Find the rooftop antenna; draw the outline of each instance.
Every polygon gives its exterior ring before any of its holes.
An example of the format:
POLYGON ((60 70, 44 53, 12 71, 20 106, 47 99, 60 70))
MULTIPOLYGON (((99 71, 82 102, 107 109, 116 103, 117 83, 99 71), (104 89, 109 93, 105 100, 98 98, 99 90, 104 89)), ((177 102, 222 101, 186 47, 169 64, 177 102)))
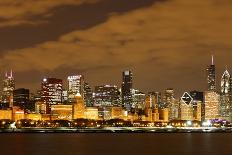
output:
POLYGON ((11 77, 12 79, 13 76, 13 72, 11 68, 10 78, 11 77))
POLYGON ((214 65, 214 55, 212 55, 212 65, 214 65))

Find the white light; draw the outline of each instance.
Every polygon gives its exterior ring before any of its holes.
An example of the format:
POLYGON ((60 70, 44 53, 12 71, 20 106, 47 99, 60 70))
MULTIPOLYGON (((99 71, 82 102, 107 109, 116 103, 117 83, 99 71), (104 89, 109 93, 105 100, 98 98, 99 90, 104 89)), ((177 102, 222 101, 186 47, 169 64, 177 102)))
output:
POLYGON ((211 126, 212 125, 210 120, 206 120, 208 121, 204 121, 202 125, 206 127, 211 126))
POLYGON ((42 80, 45 82, 47 82, 47 79, 45 78, 42 80))
POLYGON ((192 125, 192 121, 187 121, 187 125, 190 126, 192 125))

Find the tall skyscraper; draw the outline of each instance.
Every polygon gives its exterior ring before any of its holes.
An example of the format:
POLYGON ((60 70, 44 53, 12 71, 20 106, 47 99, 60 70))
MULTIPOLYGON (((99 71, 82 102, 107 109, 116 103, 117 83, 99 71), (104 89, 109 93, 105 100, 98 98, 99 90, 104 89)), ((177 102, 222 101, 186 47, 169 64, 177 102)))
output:
POLYGON ((20 107, 22 110, 26 110, 29 109, 29 89, 21 88, 14 90, 13 93, 13 105, 16 106, 20 107))
POLYGON ((12 107, 13 105, 13 92, 15 88, 15 81, 13 76, 13 72, 11 71, 9 75, 6 71, 5 76, 5 77, 3 81, 2 99, 2 102, 8 106, 6 107, 12 107))
POLYGON ((193 120, 193 99, 189 93, 187 92, 185 92, 181 98, 180 105, 180 111, 181 109, 180 116, 181 120, 193 120))
POLYGON ((161 92, 150 92, 147 94, 153 98, 153 103, 152 108, 156 108, 155 109, 159 108, 159 106, 162 101, 161 92))
POLYGON ((232 96, 232 90, 231 92, 232 87, 231 82, 232 84, 231 76, 228 71, 227 69, 223 74, 221 80, 221 87, 220 104, 220 114, 221 118, 229 120, 232 118, 230 118, 231 114, 231 110, 232 96))
POLYGON ((219 117, 219 101, 220 97, 219 94, 213 91, 207 91, 204 93, 205 99, 204 98, 205 102, 205 120, 209 120, 218 119, 219 117))
POLYGON ((163 98, 163 104, 162 108, 167 108, 171 107, 174 102, 175 98, 174 97, 174 90, 171 88, 169 88, 165 90, 163 98))
POLYGON ((92 107, 93 105, 93 93, 91 88, 88 83, 85 82, 84 85, 84 100, 87 107, 92 107))
POLYGON ((132 72, 128 70, 126 72, 125 70, 122 74, 122 91, 121 89, 122 93, 122 103, 124 107, 124 109, 125 107, 127 111, 131 111, 133 99, 132 101, 132 88, 133 84, 132 81, 133 77, 132 76, 132 72))
POLYGON ((135 112, 141 109, 141 110, 144 109, 144 103, 146 98, 146 94, 138 90, 134 89, 132 89, 132 102, 133 102, 131 107, 135 110, 132 112, 135 112))
POLYGON ((42 80, 41 87, 41 99, 46 105, 46 113, 50 113, 51 107, 51 105, 54 105, 62 103, 62 93, 63 93, 62 89, 63 83, 61 79, 51 78, 45 78, 42 80))
POLYGON ((227 69, 223 74, 221 80, 221 93, 224 94, 228 94, 230 90, 230 83, 231 77, 227 69))
POLYGON ((77 93, 81 94, 82 98, 84 94, 84 77, 81 75, 76 75, 74 76, 68 76, 68 96, 69 102, 75 102, 75 97, 77 93))
POLYGON ((120 93, 117 86, 107 85, 103 85, 105 86, 97 86, 95 87, 94 100, 94 106, 102 107, 113 106, 119 106, 120 100, 120 93))
POLYGON ((216 91, 216 68, 214 62, 214 58, 212 55, 212 61, 211 66, 210 64, 207 68, 207 79, 208 87, 208 91, 216 91))

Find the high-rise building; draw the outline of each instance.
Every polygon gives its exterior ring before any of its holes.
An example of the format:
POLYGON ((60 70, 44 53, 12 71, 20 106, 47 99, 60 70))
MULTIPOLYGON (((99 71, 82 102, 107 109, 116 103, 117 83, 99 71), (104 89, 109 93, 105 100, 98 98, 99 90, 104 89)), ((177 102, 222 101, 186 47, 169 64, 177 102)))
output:
POLYGON ((204 92, 196 91, 192 91, 191 90, 190 95, 193 99, 193 115, 194 119, 200 121, 200 120, 203 121, 205 120, 205 107, 204 96, 204 92), (200 108, 202 109, 199 109, 200 108))
POLYGON ((31 109, 29 103, 30 105, 29 98, 29 89, 21 88, 14 90, 13 93, 13 105, 16 106, 20 107, 23 110, 31 109))
POLYGON ((193 99, 189 93, 187 92, 185 92, 181 98, 180 105, 181 115, 180 113, 181 119, 182 120, 193 120, 193 99))
POLYGON ((163 104, 162 108, 168 108, 172 106, 173 103, 174 105, 174 99, 175 101, 174 94, 174 90, 171 88, 169 88, 165 90, 163 98, 163 104))
POLYGON ((221 80, 221 93, 224 94, 228 94, 230 90, 230 83, 231 77, 227 69, 223 74, 221 80))
POLYGON ((88 83, 84 83, 84 93, 83 97, 84 95, 84 100, 87 107, 92 107, 93 105, 93 93, 91 88, 88 83))
POLYGON ((62 79, 50 78, 45 78, 42 80, 41 87, 41 99, 45 104, 46 102, 46 113, 50 113, 51 107, 51 105, 55 105, 63 103, 62 102, 62 93, 63 93, 62 89, 63 83, 62 84, 62 79))
POLYGON ((155 109, 159 108, 159 106, 162 101, 161 93, 159 92, 149 92, 148 94, 152 99, 153 103, 152 101, 153 105, 152 103, 152 108, 155 109))
POLYGON ((216 91, 216 68, 214 62, 214 58, 212 55, 212 61, 211 66, 210 64, 207 68, 207 79, 208 87, 208 91, 216 91))
POLYGON ((204 94, 205 100, 204 98, 205 102, 205 120, 209 120, 218 119, 219 117, 219 98, 220 98, 219 94, 213 91, 206 91, 204 94))
POLYGON ((75 97, 77 93, 81 94, 82 98, 83 97, 84 91, 84 77, 81 75, 77 75, 73 76, 69 76, 68 79, 68 96, 69 102, 73 102, 74 101, 75 103, 75 97))
POLYGON ((228 71, 227 69, 223 74, 221 80, 221 87, 220 104, 220 114, 221 118, 229 120, 232 118, 230 118, 231 114, 232 97, 232 84, 231 86, 232 82, 231 76, 228 71))
POLYGON ((162 109, 167 109, 165 108, 169 109, 169 120, 177 119, 175 118, 176 114, 176 110, 178 110, 175 108, 178 108, 178 105, 174 97, 174 90, 171 88, 169 88, 165 90, 163 98, 163 101, 160 107, 162 109))
POLYGON ((105 86, 97 86, 95 87, 94 100, 94 106, 102 107, 109 106, 119 106, 120 104, 120 93, 117 86, 107 85, 103 85, 105 86))
POLYGON ((143 107, 146 105, 144 105, 146 97, 146 94, 138 90, 134 89, 132 89, 132 100, 133 98, 132 102, 133 100, 131 107, 134 111, 132 112, 138 111, 140 108, 141 110, 145 108, 143 107))
POLYGON ((193 108, 192 104, 187 104, 185 101, 184 103, 182 99, 180 102, 181 115, 180 113, 181 119, 182 120, 188 120, 192 121, 193 119, 193 108))
POLYGON ((132 80, 133 76, 132 78, 132 72, 128 70, 126 72, 125 70, 122 74, 122 91, 121 89, 122 93, 122 104, 124 108, 126 108, 127 111, 131 111, 132 105, 132 87, 133 85, 132 80))
POLYGON ((15 88, 15 81, 13 76, 13 72, 11 71, 9 75, 6 71, 5 76, 5 77, 3 81, 2 99, 2 101, 6 106, 7 107, 12 107, 13 105, 13 92, 15 88))

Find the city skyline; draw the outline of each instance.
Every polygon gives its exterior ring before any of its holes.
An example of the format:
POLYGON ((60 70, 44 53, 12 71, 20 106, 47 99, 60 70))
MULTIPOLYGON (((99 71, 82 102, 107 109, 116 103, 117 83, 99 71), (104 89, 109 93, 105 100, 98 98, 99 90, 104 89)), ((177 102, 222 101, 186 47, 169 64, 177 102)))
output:
POLYGON ((89 0, 79 1, 74 0, 54 2, 48 2, 28 0, 28 1, 16 2, 12 1, 4 2, 0 2, 0 6, 3 11, 0 14, 1 19, 0 24, 0 40, 1 44, 0 49, 1 57, 0 62, 0 71, 2 76, 6 70, 14 69, 17 81, 17 87, 24 87, 32 89, 36 89, 44 75, 53 76, 64 79, 71 74, 83 74, 90 81, 90 85, 99 85, 106 81, 106 83, 120 85, 120 72, 126 69, 132 70, 135 76, 135 87, 147 92, 156 89, 160 91, 168 87, 179 88, 180 94, 188 89, 195 89, 204 90, 205 86, 205 82, 204 67, 210 62, 209 58, 212 53, 216 56, 215 62, 217 65, 217 74, 221 74, 224 70, 227 64, 229 70, 231 65, 230 58, 232 55, 230 41, 232 38, 230 31, 232 25, 231 20, 231 2, 227 0, 220 1, 214 0, 197 1, 175 0, 122 0, 118 1, 108 0, 101 0, 93 1, 89 0))
MULTIPOLYGON (((221 82, 220 82, 222 77, 225 73, 229 73, 230 75, 230 70, 227 64, 226 66, 225 64, 224 71, 223 68, 221 73, 218 73, 218 65, 215 59, 216 59, 214 55, 211 55, 209 62, 208 67, 202 67, 204 66, 201 67, 205 69, 201 72, 204 77, 203 82, 204 82, 203 86, 197 86, 190 88, 182 89, 178 87, 174 87, 168 86, 167 87, 161 86, 161 88, 153 88, 150 87, 144 90, 148 90, 146 91, 143 90, 138 87, 136 87, 137 85, 135 81, 141 80, 142 79, 137 79, 136 75, 133 75, 133 88, 141 91, 146 94, 153 91, 164 92, 165 90, 166 89, 171 88, 175 90, 175 97, 179 98, 182 96, 183 92, 196 90, 201 91, 206 91, 209 87, 207 83, 207 74, 209 65, 214 65, 215 70, 213 74, 215 74, 216 82, 215 80, 216 87, 216 91, 220 92, 221 90, 221 82)), ((31 93, 37 93, 38 89, 40 91, 41 83, 45 78, 55 78, 62 79, 63 83, 63 90, 68 90, 68 82, 70 77, 77 76, 83 76, 83 79, 89 84, 93 83, 92 82, 85 79, 91 79, 91 77, 86 77, 85 75, 76 73, 64 75, 64 77, 59 77, 55 74, 51 74, 51 76, 43 76, 40 78, 38 77, 37 85, 29 88, 22 85, 21 87, 18 84, 17 78, 17 74, 14 73, 12 69, 9 71, 7 71, 2 75, 3 79, 8 75, 8 76, 13 77, 17 84, 15 84, 15 88, 24 88, 30 89, 31 93)), ((93 90, 95 86, 112 85, 117 85, 120 89, 122 81, 121 77, 120 77, 118 78, 117 78, 115 83, 103 82, 96 85, 90 85, 90 86, 93 90)), ((133 73, 137 71, 127 70, 123 70, 126 71, 130 71, 133 73)), ((198 81, 202 81, 202 79, 198 79, 198 81)), ((166 81, 167 84, 171 81, 166 81)), ((118 76, 120 76, 120 73, 118 73, 118 76)))

